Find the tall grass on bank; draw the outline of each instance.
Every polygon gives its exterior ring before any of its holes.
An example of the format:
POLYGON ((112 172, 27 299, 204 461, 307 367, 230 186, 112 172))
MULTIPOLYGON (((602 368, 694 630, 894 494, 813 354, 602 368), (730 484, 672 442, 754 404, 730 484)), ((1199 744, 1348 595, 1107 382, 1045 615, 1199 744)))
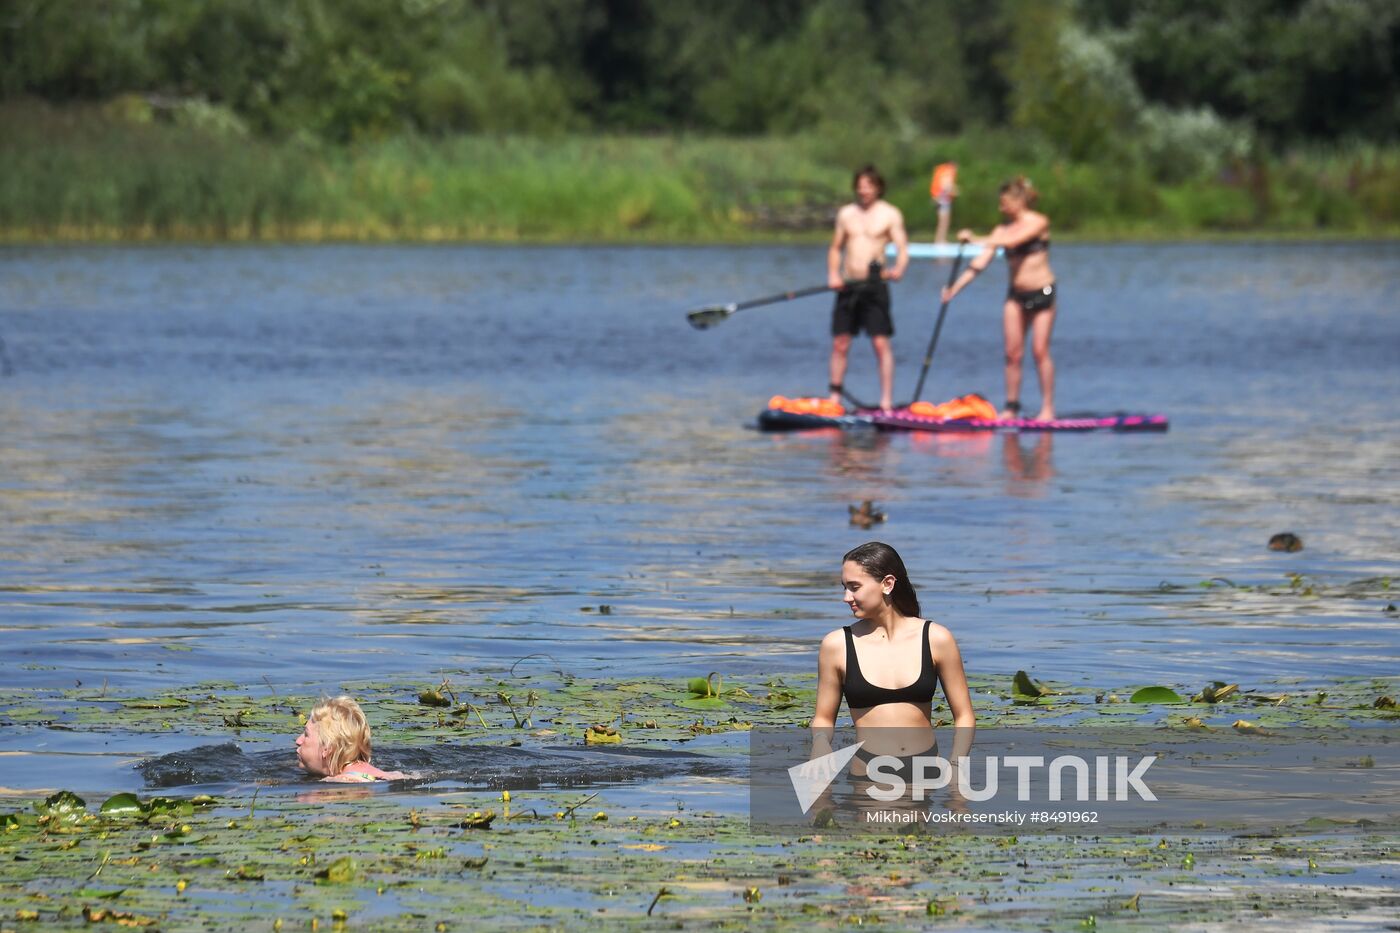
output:
POLYGON ((158 120, 139 106, 54 109, 28 101, 0 105, 0 239, 8 241, 190 239, 227 240, 408 240, 694 242, 824 237, 834 207, 849 196, 850 170, 867 159, 878 162, 890 183, 889 198, 903 208, 916 236, 932 230, 926 179, 933 163, 953 159, 961 164, 957 224, 983 228, 995 222, 995 188, 1006 177, 1026 173, 1037 185, 1058 232, 1090 237, 1166 237, 1225 234, 1400 236, 1400 148, 1340 147, 1221 165, 1170 184, 1158 182, 1143 161, 1067 162, 1033 139, 989 131, 946 139, 796 137, 752 139, 597 136, 401 138, 338 148, 296 139, 279 142, 256 139, 229 128, 158 120))

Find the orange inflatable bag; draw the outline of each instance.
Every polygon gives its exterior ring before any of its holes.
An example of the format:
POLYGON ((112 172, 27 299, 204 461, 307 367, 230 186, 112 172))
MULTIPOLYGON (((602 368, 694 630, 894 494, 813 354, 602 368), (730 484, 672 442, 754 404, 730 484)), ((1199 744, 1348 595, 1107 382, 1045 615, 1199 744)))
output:
POLYGON ((768 402, 768 408, 795 414, 802 414, 826 417, 839 417, 845 414, 845 409, 840 403, 832 402, 826 398, 813 397, 797 398, 790 398, 780 395, 774 395, 768 402))
POLYGON ((956 163, 949 162, 937 165, 933 172, 930 187, 930 196, 934 201, 945 197, 951 200, 956 194, 956 181, 957 167, 956 163))
POLYGON ((922 401, 911 404, 907 410, 912 414, 945 421, 954 420, 996 420, 998 415, 997 410, 988 400, 976 393, 972 393, 938 404, 922 401))

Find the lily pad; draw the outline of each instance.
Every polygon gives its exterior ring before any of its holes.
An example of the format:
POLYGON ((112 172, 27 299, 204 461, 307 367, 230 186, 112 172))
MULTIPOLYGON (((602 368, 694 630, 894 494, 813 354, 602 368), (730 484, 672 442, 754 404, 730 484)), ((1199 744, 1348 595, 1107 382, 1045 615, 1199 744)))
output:
POLYGON ((41 803, 35 805, 36 812, 51 822, 66 823, 74 823, 88 816, 85 801, 70 791, 60 791, 47 798, 41 803))
POLYGON ((142 927, 155 926, 158 922, 155 918, 106 908, 97 908, 89 906, 84 906, 82 912, 84 919, 89 923, 111 922, 124 927, 142 927))
POLYGON ((1019 669, 1013 677, 1013 695, 1019 701, 1024 700, 1034 700, 1054 694, 1052 690, 1043 684, 1031 679, 1027 672, 1019 669))
POLYGON ((1216 681, 1202 689, 1200 693, 1193 697, 1193 702, 1217 703, 1237 692, 1239 688, 1237 684, 1230 684, 1220 681, 1216 681))
POLYGON ((104 816, 123 816, 141 814, 144 809, 139 799, 135 794, 127 792, 118 794, 111 797, 102 804, 100 811, 104 816))
POLYGON ((432 707, 447 707, 452 705, 450 700, 437 690, 423 690, 418 695, 418 702, 422 705, 432 707))
POLYGON ((152 798, 141 806, 149 817, 154 818, 177 816, 185 817, 194 814, 194 801, 189 799, 178 799, 161 796, 152 798))
POLYGON ((189 701, 181 697, 169 696, 164 696, 146 699, 138 699, 123 701, 122 705, 132 709, 141 710, 159 710, 178 709, 190 706, 189 701))
POLYGON ((584 736, 585 744, 591 745, 606 744, 619 744, 623 741, 621 735, 616 728, 594 725, 586 730, 584 736))
POLYGON ((337 859, 317 873, 318 883, 333 884, 343 884, 353 882, 359 874, 359 867, 354 857, 348 855, 337 859))
POLYGON ((677 706, 688 709, 707 710, 721 710, 730 708, 727 702, 717 696, 695 697, 675 702, 677 706))
POLYGON ((1171 689, 1163 686, 1148 686, 1135 691, 1131 696, 1129 702, 1134 703, 1152 704, 1157 703, 1179 703, 1184 702, 1181 696, 1171 689))

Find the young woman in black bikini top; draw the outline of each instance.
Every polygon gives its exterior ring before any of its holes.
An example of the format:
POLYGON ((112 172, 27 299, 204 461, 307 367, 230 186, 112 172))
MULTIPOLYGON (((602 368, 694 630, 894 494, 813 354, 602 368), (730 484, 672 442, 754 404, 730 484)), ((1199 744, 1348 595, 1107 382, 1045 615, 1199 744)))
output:
MULTIPOLYGON (((940 680, 957 735, 953 749, 968 747, 975 718, 957 643, 946 627, 921 619, 918 600, 899 554, 886 544, 872 541, 845 554, 842 567, 843 598, 858 622, 827 634, 820 648, 816 706, 811 723, 814 756, 830 752, 830 743, 843 694, 863 747, 856 755, 864 761, 881 754, 911 756, 936 748, 932 732, 932 705, 940 680), (910 661, 915 650, 919 655, 918 675, 914 675, 910 661), (876 680, 903 685, 887 688, 869 680, 872 675, 876 680)), ((857 764, 854 774, 865 774, 857 764)))
POLYGON ((842 688, 849 710, 870 709, 877 706, 896 703, 932 704, 938 684, 938 675, 928 647, 928 636, 932 623, 925 620, 920 640, 922 660, 919 676, 912 684, 898 688, 886 688, 875 685, 866 680, 861 671, 856 651, 852 626, 845 626, 846 656, 845 676, 842 688))

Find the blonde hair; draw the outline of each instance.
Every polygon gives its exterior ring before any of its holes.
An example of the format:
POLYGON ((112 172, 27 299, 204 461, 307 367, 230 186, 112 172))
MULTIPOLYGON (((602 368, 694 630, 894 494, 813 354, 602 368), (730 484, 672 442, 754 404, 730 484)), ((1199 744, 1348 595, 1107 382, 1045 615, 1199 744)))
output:
POLYGON ((357 761, 369 762, 372 754, 369 724, 361 708, 353 698, 344 695, 323 699, 312 708, 309 717, 316 725, 328 776, 337 776, 350 764, 357 761))
POLYGON ((1034 208, 1039 195, 1039 193, 1028 178, 1023 175, 1019 175, 1014 178, 1002 184, 999 190, 999 194, 1010 194, 1023 200, 1028 208, 1034 208))

